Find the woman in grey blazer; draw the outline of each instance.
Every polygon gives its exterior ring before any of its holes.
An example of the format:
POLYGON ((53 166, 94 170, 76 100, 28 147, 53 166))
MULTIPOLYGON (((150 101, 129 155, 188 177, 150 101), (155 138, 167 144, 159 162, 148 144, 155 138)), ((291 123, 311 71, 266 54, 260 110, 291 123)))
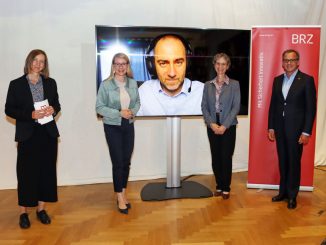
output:
POLYGON ((212 80, 205 83, 202 102, 201 105, 204 119, 207 126, 207 130, 211 153, 212 161, 212 166, 216 181, 216 190, 213 192, 214 196, 222 196, 223 199, 228 199, 230 195, 230 188, 232 172, 232 158, 235 146, 237 117, 240 107, 240 89, 239 82, 228 77, 226 73, 231 64, 229 56, 224 53, 219 53, 214 56, 213 63, 217 76, 212 80))

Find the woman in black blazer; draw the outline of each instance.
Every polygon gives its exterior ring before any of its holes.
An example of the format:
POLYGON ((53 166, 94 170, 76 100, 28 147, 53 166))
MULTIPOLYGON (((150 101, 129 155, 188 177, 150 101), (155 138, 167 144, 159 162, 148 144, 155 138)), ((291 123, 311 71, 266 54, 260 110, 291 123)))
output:
POLYGON ((228 77, 226 73, 231 64, 229 56, 223 53, 219 53, 214 56, 213 63, 217 76, 212 80, 205 83, 202 102, 201 105, 204 119, 207 126, 207 130, 210 146, 212 161, 212 166, 216 181, 216 189, 213 194, 216 196, 222 196, 223 199, 228 199, 230 195, 230 189, 232 173, 232 158, 235 146, 237 117, 240 107, 240 89, 239 82, 228 77))
POLYGON ((49 77, 49 71, 47 55, 43 50, 32 50, 28 55, 25 62, 24 75, 10 82, 5 107, 5 112, 7 116, 16 119, 16 126, 15 141, 17 141, 17 159, 18 203, 20 207, 21 213, 19 220, 19 226, 24 229, 31 227, 27 212, 27 207, 33 207, 37 206, 36 215, 39 221, 44 224, 50 224, 51 220, 44 208, 45 208, 45 202, 57 202, 57 182, 56 171, 57 149, 59 133, 54 118, 61 109, 58 97, 56 81, 49 77), (41 103, 41 108, 35 109, 34 105, 35 101, 41 103))

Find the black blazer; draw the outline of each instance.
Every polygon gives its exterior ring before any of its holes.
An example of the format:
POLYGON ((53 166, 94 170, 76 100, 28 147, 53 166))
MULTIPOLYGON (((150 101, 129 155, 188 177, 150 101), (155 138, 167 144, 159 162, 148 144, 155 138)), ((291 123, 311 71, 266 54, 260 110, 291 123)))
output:
MULTIPOLYGON (((16 126, 15 141, 20 142, 24 141, 28 139, 32 136, 34 129, 35 121, 32 117, 32 111, 34 111, 34 104, 32 95, 25 73, 25 75, 10 82, 5 107, 5 111, 6 115, 12 118, 16 119, 16 126)), ((57 86, 55 80, 51 78, 46 78, 42 77, 44 94, 44 99, 48 99, 49 104, 53 107, 55 112, 54 116, 62 109, 59 102, 57 90, 57 86)), ((56 124, 55 120, 54 120, 44 125, 46 128, 50 136, 55 137, 59 137, 59 133, 56 124)))
POLYGON ((274 129, 276 134, 281 134, 285 132, 286 137, 298 139, 303 132, 311 134, 316 111, 316 90, 313 77, 302 72, 298 71, 291 86, 286 99, 285 100, 282 91, 282 87, 284 74, 281 75, 274 78, 271 100, 269 110, 268 129, 274 129))

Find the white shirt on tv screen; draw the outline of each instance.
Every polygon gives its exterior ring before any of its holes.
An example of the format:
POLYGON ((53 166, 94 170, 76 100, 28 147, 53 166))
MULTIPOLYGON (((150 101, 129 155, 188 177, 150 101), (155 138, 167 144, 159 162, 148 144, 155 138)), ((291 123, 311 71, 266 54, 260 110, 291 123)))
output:
POLYGON ((202 115, 201 106, 202 96, 203 92, 204 84, 198 81, 191 81, 187 78, 185 78, 182 89, 177 95, 173 96, 168 95, 164 92, 158 79, 145 81, 139 88, 140 102, 141 104, 140 109, 137 114, 137 116, 162 116, 185 115, 202 115), (189 92, 190 85, 192 90, 189 92))

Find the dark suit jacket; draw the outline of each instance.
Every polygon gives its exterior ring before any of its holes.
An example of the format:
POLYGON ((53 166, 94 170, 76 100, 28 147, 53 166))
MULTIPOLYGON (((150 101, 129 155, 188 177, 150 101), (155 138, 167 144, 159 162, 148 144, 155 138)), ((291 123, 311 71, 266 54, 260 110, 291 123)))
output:
POLYGON ((276 136, 280 134, 284 131, 287 138, 294 138, 298 139, 303 132, 311 134, 316 111, 316 90, 313 77, 299 71, 298 72, 291 86, 286 99, 285 100, 282 91, 282 87, 284 74, 277 76, 274 80, 271 100, 269 110, 268 129, 275 129, 276 136))
MULTIPOLYGON (((32 95, 25 73, 25 75, 10 82, 5 107, 5 111, 6 115, 12 118, 16 119, 16 126, 15 141, 20 142, 24 141, 28 139, 32 136, 34 129, 35 121, 32 117, 32 111, 36 109, 34 109, 34 104, 32 95)), ((55 114, 52 116, 55 116, 61 109, 58 97, 57 86, 55 80, 51 78, 46 78, 42 77, 44 94, 44 99, 48 99, 49 104, 54 108, 55 114)), ((46 128, 50 136, 55 137, 59 137, 59 133, 56 124, 55 120, 54 120, 44 125, 46 128)))

